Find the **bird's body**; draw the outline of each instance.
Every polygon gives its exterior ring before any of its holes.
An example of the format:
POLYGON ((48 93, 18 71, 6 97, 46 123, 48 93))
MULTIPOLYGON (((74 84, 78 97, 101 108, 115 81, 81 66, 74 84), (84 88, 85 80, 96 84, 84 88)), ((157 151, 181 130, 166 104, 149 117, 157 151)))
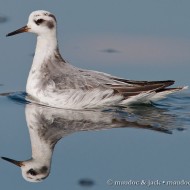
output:
POLYGON ((98 107, 108 105, 126 105, 130 103, 139 102, 145 103, 162 98, 166 95, 183 89, 183 87, 175 88, 166 88, 175 82, 170 80, 166 81, 134 81, 116 77, 105 73, 77 68, 65 61, 61 56, 58 48, 56 28, 56 17, 49 12, 45 11, 36 11, 31 13, 27 26, 8 34, 8 36, 27 31, 32 32, 37 34, 37 44, 34 58, 31 70, 28 78, 26 90, 29 96, 42 104, 54 107, 63 108, 80 109, 98 107))

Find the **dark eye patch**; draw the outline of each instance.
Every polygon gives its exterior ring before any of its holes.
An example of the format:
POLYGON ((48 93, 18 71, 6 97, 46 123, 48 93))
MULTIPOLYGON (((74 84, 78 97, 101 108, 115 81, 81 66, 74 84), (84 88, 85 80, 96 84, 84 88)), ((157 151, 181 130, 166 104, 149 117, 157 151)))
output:
POLYGON ((33 21, 38 25, 39 25, 45 21, 44 19, 40 19, 33 21))
POLYGON ((37 174, 37 173, 34 169, 30 169, 27 173, 31 174, 32 176, 36 176, 37 174))
POLYGON ((47 24, 48 28, 50 29, 54 28, 54 23, 52 21, 48 21, 47 24))

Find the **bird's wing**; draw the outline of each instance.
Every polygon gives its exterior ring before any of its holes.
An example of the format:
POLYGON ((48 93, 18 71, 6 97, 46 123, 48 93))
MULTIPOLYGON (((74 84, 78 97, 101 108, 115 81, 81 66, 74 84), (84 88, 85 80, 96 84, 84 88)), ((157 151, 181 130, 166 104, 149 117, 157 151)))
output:
POLYGON ((125 84, 121 84, 113 85, 111 83, 110 87, 116 91, 121 94, 125 97, 128 97, 137 95, 141 93, 148 92, 160 92, 164 90, 170 90, 166 88, 174 83, 175 82, 171 80, 161 81, 137 81, 129 80, 118 78, 112 78, 117 81, 121 81, 125 84))
POLYGON ((141 93, 148 92, 159 92, 171 89, 166 88, 174 83, 175 82, 171 80, 163 81, 137 81, 120 78, 104 73, 90 70, 86 70, 73 67, 72 68, 69 64, 67 71, 65 67, 63 72, 56 72, 60 74, 53 75, 51 79, 55 82, 56 88, 61 90, 72 89, 80 90, 89 91, 96 89, 98 89, 104 91, 108 89, 112 89, 114 93, 114 94, 118 94, 124 96, 122 97, 126 98, 137 95, 141 93))

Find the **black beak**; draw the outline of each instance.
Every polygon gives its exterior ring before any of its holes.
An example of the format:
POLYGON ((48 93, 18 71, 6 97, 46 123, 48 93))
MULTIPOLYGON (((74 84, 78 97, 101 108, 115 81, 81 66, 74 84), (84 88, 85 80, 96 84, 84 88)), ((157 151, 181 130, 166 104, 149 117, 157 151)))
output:
POLYGON ((28 32, 29 29, 28 26, 25 26, 17 30, 7 34, 6 36, 8 37, 9 36, 15 35, 20 33, 27 32, 28 32))
POLYGON ((17 161, 9 158, 3 157, 1 157, 2 159, 14 164, 17 166, 22 167, 20 166, 24 166, 23 162, 21 161, 17 161))

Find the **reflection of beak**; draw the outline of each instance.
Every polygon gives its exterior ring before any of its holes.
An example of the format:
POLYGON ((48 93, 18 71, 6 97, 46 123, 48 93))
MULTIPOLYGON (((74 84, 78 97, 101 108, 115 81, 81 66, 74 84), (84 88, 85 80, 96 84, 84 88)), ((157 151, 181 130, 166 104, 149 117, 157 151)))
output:
POLYGON ((3 157, 1 157, 2 159, 12 163, 20 167, 25 165, 23 163, 22 161, 17 161, 9 158, 3 157))
POLYGON ((17 30, 7 34, 6 36, 8 37, 9 36, 15 35, 20 33, 27 32, 29 31, 27 30, 31 29, 27 27, 29 26, 25 26, 17 30))

